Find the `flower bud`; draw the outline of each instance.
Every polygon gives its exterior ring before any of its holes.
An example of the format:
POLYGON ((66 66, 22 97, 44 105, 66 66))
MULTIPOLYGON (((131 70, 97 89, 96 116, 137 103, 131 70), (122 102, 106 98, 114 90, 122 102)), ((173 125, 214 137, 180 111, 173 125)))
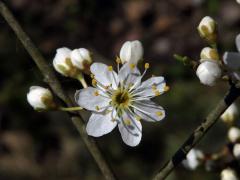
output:
POLYGON ((29 91, 27 95, 27 100, 30 105, 36 110, 40 110, 39 111, 43 110, 52 109, 56 107, 54 100, 53 102, 53 97, 51 91, 49 89, 38 86, 31 86, 29 91))
POLYGON ((224 168, 221 172, 221 180, 238 180, 238 178, 235 171, 234 170, 230 168, 226 168, 225 170, 224 168))
POLYGON ((71 58, 71 50, 65 47, 57 49, 57 52, 55 56, 53 61, 53 65, 56 71, 63 75, 63 76, 75 78, 80 74, 80 70, 77 67, 73 66, 71 58))
POLYGON ((232 104, 232 105, 228 107, 228 108, 221 116, 222 121, 228 124, 233 124, 233 123, 236 119, 238 115, 238 111, 237 107, 235 103, 232 104))
POLYGON ((91 65, 92 61, 92 59, 90 53, 87 49, 83 48, 78 48, 80 49, 74 49, 71 53, 71 60, 73 65, 79 69, 83 71, 85 70, 89 70, 89 66, 91 65))
POLYGON ((216 83, 216 82, 221 76, 221 70, 218 63, 212 60, 202 60, 202 62, 198 67, 196 73, 196 74, 200 80, 201 83, 205 85, 212 86, 216 83))
POLYGON ((239 144, 235 144, 233 148, 233 155, 234 155, 236 159, 240 160, 240 144, 238 143, 239 144))
POLYGON ((203 48, 200 54, 200 58, 202 59, 215 60, 219 60, 219 56, 217 50, 209 47, 204 47, 206 48, 203 48))
POLYGON ((203 18, 199 24, 198 28, 197 28, 199 33, 201 37, 207 40, 208 42, 213 43, 216 41, 216 23, 211 17, 207 16, 203 18))
POLYGON ((139 61, 140 60, 142 59, 143 55, 143 48, 141 42, 137 40, 133 41, 128 41, 123 44, 120 51, 120 58, 122 63, 128 62, 133 64, 137 64, 139 61))
POLYGON ((186 158, 187 159, 183 161, 183 163, 184 167, 190 170, 195 170, 201 163, 204 157, 204 153, 203 155, 202 151, 196 149, 192 149, 187 155, 186 158))
POLYGON ((228 136, 229 140, 233 143, 235 143, 240 140, 240 129, 236 127, 231 127, 228 132, 228 136))

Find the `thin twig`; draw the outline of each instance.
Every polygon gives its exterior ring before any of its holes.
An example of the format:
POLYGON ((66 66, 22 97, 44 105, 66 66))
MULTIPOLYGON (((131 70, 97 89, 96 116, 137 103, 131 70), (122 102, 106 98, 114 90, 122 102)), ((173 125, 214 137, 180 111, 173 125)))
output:
MULTIPOLYGON (((73 106, 74 103, 64 91, 53 70, 47 63, 47 62, 36 46, 34 44, 29 37, 23 30, 20 25, 5 4, 1 1, 0 2, 0 12, 22 43, 23 45, 30 55, 35 62, 42 73, 46 82, 47 82, 52 89, 54 93, 70 107, 73 106)), ((72 119, 73 123, 76 127, 89 151, 95 160, 97 164, 102 172, 105 178, 105 179, 112 180, 116 179, 109 165, 105 159, 99 148, 94 140, 86 134, 84 121, 81 116, 72 119)))
POLYGON ((194 131, 184 143, 176 152, 173 156, 158 172, 153 179, 154 180, 162 180, 166 178, 173 170, 173 169, 185 159, 188 152, 195 146, 199 143, 199 142, 213 125, 215 124, 223 112, 240 96, 240 89, 232 85, 229 91, 226 95, 218 104, 212 112, 210 112, 206 119, 202 122, 200 126, 194 131))

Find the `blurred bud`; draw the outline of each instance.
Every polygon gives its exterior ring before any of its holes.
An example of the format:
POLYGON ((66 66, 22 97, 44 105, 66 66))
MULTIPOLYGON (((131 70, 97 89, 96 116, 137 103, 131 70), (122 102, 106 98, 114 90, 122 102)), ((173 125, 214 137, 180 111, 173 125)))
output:
POLYGON ((199 33, 202 38, 206 39, 209 43, 213 43, 216 42, 216 35, 217 37, 216 28, 216 23, 211 17, 207 16, 203 18, 199 24, 198 28, 197 28, 199 33))
POLYGON ((217 50, 209 47, 204 47, 206 48, 203 48, 200 54, 200 58, 202 59, 215 60, 219 60, 219 56, 217 50))
POLYGON ((204 157, 204 153, 203 155, 202 151, 196 149, 192 149, 187 155, 186 158, 187 159, 183 161, 183 163, 184 167, 190 170, 195 170, 201 163, 204 157))
POLYGON ((235 144, 233 148, 233 155, 234 155, 236 159, 240 160, 240 143, 236 144, 235 144))
POLYGON ((221 116, 222 121, 226 123, 231 125, 236 119, 238 115, 238 111, 237 107, 235 103, 233 103, 233 104, 228 107, 228 108, 221 116))
POLYGON ((133 41, 128 41, 123 44, 120 51, 120 58, 122 63, 129 62, 133 64, 137 64, 143 57, 143 48, 141 42, 137 40, 133 41))
POLYGON ((27 95, 27 99, 28 103, 36 110, 40 110, 39 111, 43 110, 54 109, 56 106, 54 101, 53 98, 51 91, 49 89, 38 86, 31 86, 29 91, 27 95))
POLYGON ((236 2, 240 4, 240 0, 236 0, 236 2))
POLYGON ((78 76, 80 72, 77 68, 73 66, 71 59, 71 50, 65 47, 57 49, 57 52, 55 56, 53 61, 53 65, 56 71, 63 75, 63 76, 70 77, 74 78, 78 76))
POLYGON ((216 82, 221 76, 221 68, 220 68, 218 63, 212 60, 202 60, 202 62, 198 67, 196 73, 196 74, 200 80, 201 83, 205 85, 212 86, 216 83, 216 82))
POLYGON ((83 71, 88 71, 90 66, 92 62, 92 58, 90 53, 87 49, 83 48, 78 48, 80 49, 74 49, 71 53, 71 60, 73 65, 79 69, 83 71))
MULTIPOLYGON (((236 37, 235 41, 236 45, 237 48, 240 53, 240 35, 239 33, 236 37)), ((239 0, 239 4, 240 4, 240 0, 239 0)))
POLYGON ((238 178, 235 171, 234 170, 230 168, 226 168, 225 170, 224 168, 221 172, 221 180, 238 180, 238 178))
POLYGON ((236 127, 231 127, 228 132, 228 137, 229 139, 232 143, 236 143, 239 139, 240 141, 240 129, 236 127))

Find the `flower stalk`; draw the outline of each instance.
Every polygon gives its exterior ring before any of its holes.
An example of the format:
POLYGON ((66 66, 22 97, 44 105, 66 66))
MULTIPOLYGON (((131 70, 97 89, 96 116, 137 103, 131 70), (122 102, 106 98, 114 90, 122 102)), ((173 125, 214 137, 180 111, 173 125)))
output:
POLYGON ((88 86, 82 73, 81 73, 75 78, 80 81, 80 82, 84 88, 87 88, 88 86))
POLYGON ((63 111, 71 112, 76 111, 82 110, 84 108, 80 107, 59 107, 58 110, 63 111))

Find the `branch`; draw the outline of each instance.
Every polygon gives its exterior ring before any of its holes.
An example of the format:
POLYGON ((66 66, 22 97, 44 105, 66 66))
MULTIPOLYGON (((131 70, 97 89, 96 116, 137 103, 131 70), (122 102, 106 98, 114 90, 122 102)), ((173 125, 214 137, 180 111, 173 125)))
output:
MULTIPOLYGON (((35 62, 42 73, 46 82, 47 82, 52 89, 54 93, 70 107, 74 104, 74 103, 64 91, 53 70, 50 66, 48 66, 47 62, 36 46, 33 43, 26 33, 23 30, 20 25, 5 4, 1 1, 0 2, 0 12, 21 42, 32 58, 35 62)), ((90 137, 86 134, 84 121, 80 115, 79 116, 72 119, 73 122, 76 127, 89 151, 95 160, 97 164, 102 172, 105 178, 109 180, 113 180, 116 178, 115 177, 109 165, 104 158, 99 148, 93 138, 90 137)))
POLYGON ((202 122, 200 126, 194 131, 184 143, 177 151, 173 156, 158 172, 153 179, 154 180, 162 180, 166 178, 176 166, 182 162, 186 157, 187 153, 195 146, 199 143, 199 142, 213 125, 215 124, 223 112, 240 96, 240 90, 237 86, 232 85, 229 91, 226 95, 218 104, 212 112, 210 112, 206 119, 202 122))

